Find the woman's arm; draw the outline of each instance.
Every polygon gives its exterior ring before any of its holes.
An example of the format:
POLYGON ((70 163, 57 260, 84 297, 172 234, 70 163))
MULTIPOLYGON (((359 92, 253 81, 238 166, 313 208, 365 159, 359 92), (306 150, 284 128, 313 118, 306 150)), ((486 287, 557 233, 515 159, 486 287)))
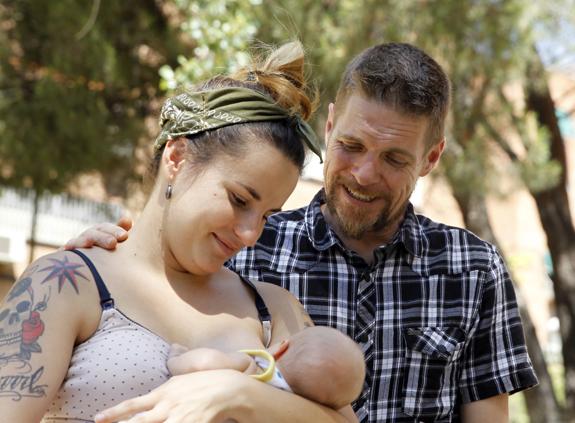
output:
MULTIPOLYGON (((99 414, 95 419, 96 423, 111 423, 138 415, 127 422, 163 422, 169 419, 171 423, 183 423, 191 421, 198 423, 220 423, 230 419, 239 422, 269 423, 271 421, 279 423, 287 423, 358 422, 350 406, 337 411, 279 389, 233 370, 214 370, 187 374, 173 377, 167 382, 146 395, 126 401, 99 414)), ((267 284, 258 284, 258 288, 270 310, 274 322, 272 344, 286 339, 293 333, 313 325, 313 323, 299 302, 288 292, 278 287, 267 284)))
POLYGON ((221 423, 230 420, 239 422, 262 423, 289 423, 358 422, 350 407, 346 407, 338 412, 310 401, 302 397, 281 390, 234 370, 214 370, 193 373, 172 377, 170 380, 146 395, 125 401, 118 405, 102 412, 95 416, 95 423, 111 423, 119 421, 130 423, 152 422, 157 423, 168 421, 172 423, 221 423))
POLYGON ((0 305, 0 407, 3 419, 12 422, 32 422, 40 420, 60 386, 68 368, 74 344, 81 331, 85 330, 83 317, 85 308, 83 292, 95 290, 94 284, 87 268, 72 253, 60 252, 39 259, 30 265, 8 293, 0 305))

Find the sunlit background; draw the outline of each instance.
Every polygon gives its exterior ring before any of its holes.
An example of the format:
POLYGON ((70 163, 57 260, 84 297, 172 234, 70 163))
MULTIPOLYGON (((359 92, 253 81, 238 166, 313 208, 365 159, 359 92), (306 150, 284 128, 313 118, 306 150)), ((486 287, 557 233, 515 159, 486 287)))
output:
MULTIPOLYGON (((447 130, 448 148, 437 171, 420 181, 412 199, 418 211, 447 224, 462 226, 497 244, 504 254, 518 288, 529 349, 541 382, 538 388, 512 397, 512 422, 575 422, 575 239, 573 203, 575 199, 575 6, 574 0, 531 1, 519 0, 201 0, 124 0, 2 0, 0 7, 0 294, 6 291, 32 258, 50 252, 93 223, 115 220, 126 211, 136 217, 145 200, 143 183, 162 99, 176 88, 248 64, 248 52, 295 38, 302 40, 309 54, 309 70, 322 98, 313 125, 321 137, 328 104, 333 99, 344 65, 354 54, 375 43, 394 41, 411 42, 428 52, 444 66, 453 81, 453 102, 447 130)), ((304 206, 321 186, 321 165, 311 155, 305 173, 285 208, 304 206)))

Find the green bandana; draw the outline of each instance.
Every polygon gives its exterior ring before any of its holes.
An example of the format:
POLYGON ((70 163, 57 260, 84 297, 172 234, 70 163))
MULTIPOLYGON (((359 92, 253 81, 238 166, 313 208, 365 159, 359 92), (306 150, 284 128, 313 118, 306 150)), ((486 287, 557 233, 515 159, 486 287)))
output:
POLYGON ((269 97, 253 90, 241 87, 229 87, 221 89, 199 92, 183 93, 168 99, 163 106, 160 116, 160 125, 162 129, 154 144, 156 150, 161 149, 168 140, 181 136, 191 135, 209 130, 240 123, 250 122, 271 121, 285 119, 290 119, 303 142, 322 160, 320 145, 311 127, 298 115, 291 115, 283 108, 278 105, 269 97))

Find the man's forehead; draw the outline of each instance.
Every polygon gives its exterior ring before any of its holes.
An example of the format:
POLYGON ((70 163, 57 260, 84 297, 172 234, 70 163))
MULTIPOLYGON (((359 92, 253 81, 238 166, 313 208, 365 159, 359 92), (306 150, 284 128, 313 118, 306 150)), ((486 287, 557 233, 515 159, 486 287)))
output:
POLYGON ((376 121, 378 118, 382 119, 384 115, 392 115, 404 121, 409 121, 413 123, 418 122, 423 122, 427 123, 431 120, 430 116, 416 114, 405 110, 397 104, 378 100, 361 93, 353 93, 348 96, 334 103, 335 111, 335 118, 339 118, 350 115, 361 114, 367 116, 372 116, 376 121))
POLYGON ((338 135, 343 135, 351 137, 361 137, 360 133, 364 132, 378 138, 386 139, 396 137, 419 137, 424 133, 430 119, 424 116, 417 116, 396 110, 390 105, 379 103, 374 100, 368 99, 362 96, 355 95, 350 97, 342 110, 334 115, 334 123, 338 128, 338 135))

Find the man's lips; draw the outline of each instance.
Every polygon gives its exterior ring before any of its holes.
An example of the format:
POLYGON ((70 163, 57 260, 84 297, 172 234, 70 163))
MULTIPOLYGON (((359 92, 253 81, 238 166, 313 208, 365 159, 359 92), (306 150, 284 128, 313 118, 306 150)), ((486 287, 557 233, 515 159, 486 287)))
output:
POLYGON ((351 188, 345 185, 342 185, 343 189, 347 194, 350 197, 357 201, 364 203, 370 203, 376 200, 377 200, 378 197, 374 195, 364 193, 360 191, 351 188))

